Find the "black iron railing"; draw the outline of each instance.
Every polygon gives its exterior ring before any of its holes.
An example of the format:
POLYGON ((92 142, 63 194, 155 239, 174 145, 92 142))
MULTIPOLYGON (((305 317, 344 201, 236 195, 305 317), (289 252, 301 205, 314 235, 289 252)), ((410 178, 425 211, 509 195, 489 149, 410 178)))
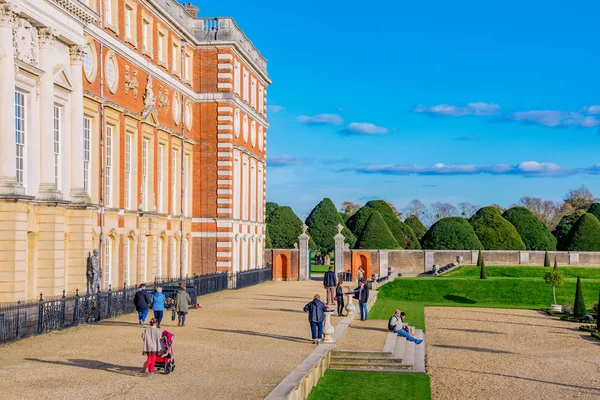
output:
MULTIPOLYGON (((92 294, 88 293, 81 296, 78 289, 74 296, 67 296, 65 291, 62 296, 48 298, 41 294, 38 301, 30 301, 7 304, 0 304, 0 343, 9 342, 16 339, 63 329, 74 326, 96 322, 135 311, 135 307, 133 301, 137 288, 125 286, 119 290, 112 290, 111 285, 107 291, 92 294)), ((152 283, 147 285, 147 290, 152 293, 159 285, 167 297, 174 297, 181 283, 185 285, 194 305, 197 301, 197 296, 204 295, 227 289, 228 285, 228 275, 225 271, 209 275, 195 276, 191 278, 167 280, 159 279, 152 283)))
POLYGON ((272 266, 269 265, 265 268, 249 270, 237 273, 233 275, 233 283, 232 287, 238 289, 255 285, 260 283, 266 281, 272 280, 273 273, 272 266))

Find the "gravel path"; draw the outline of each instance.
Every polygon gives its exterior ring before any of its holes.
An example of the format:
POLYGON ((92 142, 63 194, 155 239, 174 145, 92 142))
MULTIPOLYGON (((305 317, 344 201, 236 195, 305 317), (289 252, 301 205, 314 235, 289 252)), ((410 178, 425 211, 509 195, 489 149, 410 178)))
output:
MULTIPOLYGON (((170 321, 163 321, 163 327, 176 335, 174 350, 177 368, 170 376, 159 373, 150 378, 140 374, 146 357, 141 354, 141 335, 143 328, 137 324, 137 315, 131 314, 93 326, 85 326, 27 339, 0 347, 0 399, 67 399, 80 398, 143 399, 173 397, 184 399, 262 399, 315 348, 310 339, 310 328, 302 308, 317 293, 324 295, 321 282, 309 281, 305 282, 270 282, 237 291, 227 291, 201 297, 202 309, 190 311, 187 327, 179 328, 170 321)), ((332 317, 332 324, 336 325, 340 318, 332 317)))
POLYGON ((600 399, 600 342, 592 338, 589 334, 577 331, 578 325, 551 318, 539 312, 527 310, 427 307, 425 312, 427 331, 427 371, 431 378, 433 399, 512 399, 600 399))
POLYGON ((387 321, 375 320, 360 321, 355 319, 349 327, 336 342, 335 349, 340 350, 357 350, 382 351, 388 334, 387 327, 387 321))

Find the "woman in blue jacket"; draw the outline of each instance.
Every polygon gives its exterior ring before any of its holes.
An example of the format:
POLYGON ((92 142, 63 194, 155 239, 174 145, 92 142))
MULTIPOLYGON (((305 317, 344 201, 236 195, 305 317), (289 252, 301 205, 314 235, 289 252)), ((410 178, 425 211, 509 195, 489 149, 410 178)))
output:
POLYGON ((154 316, 157 320, 158 323, 157 326, 159 329, 163 317, 165 306, 164 306, 166 298, 162 291, 162 287, 157 287, 151 299, 151 306, 153 310, 154 316))
POLYGON ((324 312, 328 310, 326 305, 320 300, 320 296, 316 293, 312 301, 304 306, 304 312, 308 312, 308 319, 310 324, 313 342, 313 344, 319 343, 322 339, 322 333, 324 318, 324 312))

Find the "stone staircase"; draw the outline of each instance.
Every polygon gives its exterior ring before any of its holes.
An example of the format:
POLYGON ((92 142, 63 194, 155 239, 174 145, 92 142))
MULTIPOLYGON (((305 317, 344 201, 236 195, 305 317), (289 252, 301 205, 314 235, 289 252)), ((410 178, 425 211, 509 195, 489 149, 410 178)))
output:
POLYGON ((393 372, 425 372, 425 342, 422 330, 413 328, 416 337, 423 340, 422 344, 417 345, 392 332, 388 333, 383 349, 379 351, 353 350, 335 349, 332 351, 329 368, 333 370, 358 371, 393 372))

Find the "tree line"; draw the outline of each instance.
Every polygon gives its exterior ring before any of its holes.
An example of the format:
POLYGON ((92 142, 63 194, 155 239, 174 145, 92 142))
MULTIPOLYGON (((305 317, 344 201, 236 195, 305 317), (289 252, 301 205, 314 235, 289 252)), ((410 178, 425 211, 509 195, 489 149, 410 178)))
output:
MULTIPOLYGON (((305 220, 310 238, 309 246, 320 255, 328 255, 334 250, 333 236, 337 233, 337 224, 344 226, 342 232, 349 247, 357 249, 428 249, 469 250, 474 249, 497 250, 541 250, 600 251, 600 204, 592 193, 585 186, 567 192, 562 202, 554 202, 533 197, 524 197, 507 209, 495 204, 484 207, 468 203, 453 204, 436 202, 428 206, 417 199, 412 200, 401 212, 390 202, 383 200, 372 200, 362 205, 345 200, 338 209, 330 199, 326 198, 316 205, 305 220)), ((302 221, 290 207, 267 201, 267 248, 293 248, 301 232, 302 221)))

